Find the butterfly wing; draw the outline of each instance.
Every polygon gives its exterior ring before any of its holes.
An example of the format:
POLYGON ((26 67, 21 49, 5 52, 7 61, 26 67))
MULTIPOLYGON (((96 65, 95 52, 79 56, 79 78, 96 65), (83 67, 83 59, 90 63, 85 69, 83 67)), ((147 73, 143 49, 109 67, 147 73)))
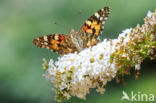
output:
POLYGON ((99 37, 102 33, 102 31, 104 28, 105 21, 106 21, 110 13, 110 9, 109 7, 105 7, 101 9, 96 12, 90 17, 87 19, 80 29, 78 33, 78 35, 80 35, 83 40, 84 46, 84 47, 88 47, 96 44, 100 41, 99 37))
POLYGON ((109 7, 105 7, 99 10, 93 15, 89 18, 87 19, 78 32, 79 33, 75 32, 71 33, 71 35, 56 34, 52 35, 47 35, 34 39, 33 42, 35 45, 41 48, 46 48, 52 50, 52 51, 57 52, 62 55, 65 54, 72 52, 78 51, 79 52, 84 48, 97 44, 100 40, 99 41, 99 36, 101 33, 104 27, 104 24, 107 19, 109 15, 109 7))
POLYGON ((47 35, 37 38, 34 39, 33 42, 35 45, 41 48, 46 48, 55 52, 57 52, 62 55, 65 54, 72 52, 78 51, 77 50, 73 44, 72 45, 71 37, 68 35, 59 34, 55 34, 53 35, 47 35))

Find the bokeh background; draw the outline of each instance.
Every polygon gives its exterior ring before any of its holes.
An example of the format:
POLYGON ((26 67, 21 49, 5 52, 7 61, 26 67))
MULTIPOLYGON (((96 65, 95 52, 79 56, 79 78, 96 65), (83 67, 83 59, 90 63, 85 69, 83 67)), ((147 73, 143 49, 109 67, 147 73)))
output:
MULTIPOLYGON (((116 38, 121 31, 127 28, 134 27, 138 24, 143 24, 143 18, 147 15, 148 10, 152 10, 156 9, 156 0, 76 0, 13 0, 0 0, 0 103, 55 103, 54 98, 54 92, 51 91, 52 84, 41 75, 45 72, 42 69, 42 58, 46 58, 48 60, 51 58, 57 60, 58 54, 52 52, 46 49, 40 49, 33 45, 32 40, 37 37, 47 34, 60 33, 69 34, 71 29, 75 29, 78 30, 85 20, 90 16, 96 11, 106 6, 111 6, 111 14, 107 22, 106 21, 104 32, 100 39, 107 38, 116 38)), ((151 61, 147 59, 142 65, 141 74, 139 80, 135 80, 133 73, 129 76, 124 77, 126 78, 127 86, 125 86, 121 83, 117 84, 113 81, 107 84, 105 94, 103 95, 95 92, 95 89, 91 90, 91 94, 87 95, 87 100, 81 100, 75 97, 71 98, 70 103, 121 103, 122 92, 123 90, 129 94, 131 91, 145 93, 150 93, 156 95, 156 61, 151 61)), ((123 101, 123 103, 129 103, 129 101, 123 101)))

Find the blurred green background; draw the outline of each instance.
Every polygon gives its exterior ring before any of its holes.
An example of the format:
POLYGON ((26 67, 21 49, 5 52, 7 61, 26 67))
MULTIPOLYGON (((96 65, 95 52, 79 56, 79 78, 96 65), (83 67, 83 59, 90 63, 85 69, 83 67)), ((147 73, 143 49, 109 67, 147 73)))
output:
MULTIPOLYGON (((121 31, 127 28, 134 27, 138 24, 143 24, 143 18, 147 15, 148 10, 152 10, 156 9, 156 0, 76 0, 13 0, 0 0, 0 103, 55 103, 54 98, 54 92, 51 91, 52 84, 43 77, 41 76, 44 72, 41 65, 42 63, 42 58, 46 58, 48 61, 51 57, 56 60, 59 55, 46 49, 40 49, 33 45, 32 40, 35 38, 46 34, 59 33, 69 34, 71 29, 75 29, 78 30, 85 20, 95 12, 105 6, 111 6, 111 14, 107 22, 106 21, 104 32, 100 39, 107 38, 116 38, 121 31)), ((116 85, 115 81, 109 82, 106 87, 106 91, 104 95, 95 92, 94 88, 88 96, 87 94, 87 100, 81 100, 75 97, 71 98, 70 103, 121 103, 122 91, 129 93, 132 91, 136 92, 140 91, 142 93, 150 93, 156 95, 156 61, 144 60, 146 61, 142 64, 141 75, 139 80, 135 80, 133 72, 131 76, 126 76, 127 87, 121 83, 116 85)), ((129 103, 129 101, 123 101, 122 103, 129 103)))

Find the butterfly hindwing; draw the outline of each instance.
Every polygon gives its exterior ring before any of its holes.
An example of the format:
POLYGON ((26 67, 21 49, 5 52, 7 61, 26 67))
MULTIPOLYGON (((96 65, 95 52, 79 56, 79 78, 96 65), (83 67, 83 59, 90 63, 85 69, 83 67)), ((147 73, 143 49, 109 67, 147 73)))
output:
POLYGON ((72 45, 71 38, 69 35, 57 34, 53 34, 55 35, 47 35, 40 37, 37 38, 33 40, 33 43, 37 46, 41 48, 46 48, 55 52, 58 52, 60 54, 67 54, 67 53, 76 51, 76 48, 72 45))

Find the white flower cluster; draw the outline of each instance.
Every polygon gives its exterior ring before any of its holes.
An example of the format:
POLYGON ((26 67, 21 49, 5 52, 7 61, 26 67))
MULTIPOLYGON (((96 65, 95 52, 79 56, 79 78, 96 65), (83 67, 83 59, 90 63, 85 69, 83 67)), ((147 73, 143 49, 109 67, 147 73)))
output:
POLYGON ((124 43, 128 42, 129 38, 128 34, 129 34, 132 29, 131 28, 125 30, 119 35, 118 39, 110 40, 105 39, 100 43, 95 46, 88 48, 85 49, 79 53, 75 52, 76 53, 70 53, 59 58, 58 57, 58 61, 54 62, 53 59, 50 60, 47 71, 46 69, 46 74, 43 75, 54 83, 56 87, 65 97, 70 98, 70 95, 79 97, 80 98, 85 99, 87 93, 89 93, 89 89, 97 87, 97 91, 101 93, 105 92, 104 91, 104 85, 108 82, 106 81, 110 81, 116 76, 117 70, 116 66, 115 68, 115 63, 111 63, 110 60, 111 54, 116 51, 114 50, 119 47, 115 45, 122 40, 124 37, 124 43))
MULTIPOLYGON (((89 93, 91 88, 96 88, 97 92, 104 93, 105 90, 104 87, 109 80, 110 82, 113 78, 118 77, 118 73, 125 74, 129 74, 130 70, 131 67, 135 67, 135 70, 140 70, 140 65, 143 60, 147 57, 154 54, 153 49, 154 48, 156 48, 155 46, 156 42, 156 34, 152 33, 155 29, 156 22, 156 15, 155 13, 151 14, 151 12, 147 12, 149 13, 145 19, 145 24, 142 25, 142 27, 138 26, 134 28, 127 29, 122 32, 117 39, 108 40, 106 39, 94 46, 83 50, 79 53, 75 52, 76 53, 70 53, 66 55, 62 56, 58 58, 58 61, 54 62, 52 58, 49 63, 48 65, 45 61, 44 68, 46 72, 44 76, 48 79, 53 83, 54 83, 57 96, 57 100, 60 101, 63 99, 67 99, 67 100, 72 96, 76 96, 82 99, 85 99, 86 95, 89 93), (148 42, 142 42, 146 40, 148 42)), ((136 78, 137 78, 139 74, 137 71, 136 78)))

